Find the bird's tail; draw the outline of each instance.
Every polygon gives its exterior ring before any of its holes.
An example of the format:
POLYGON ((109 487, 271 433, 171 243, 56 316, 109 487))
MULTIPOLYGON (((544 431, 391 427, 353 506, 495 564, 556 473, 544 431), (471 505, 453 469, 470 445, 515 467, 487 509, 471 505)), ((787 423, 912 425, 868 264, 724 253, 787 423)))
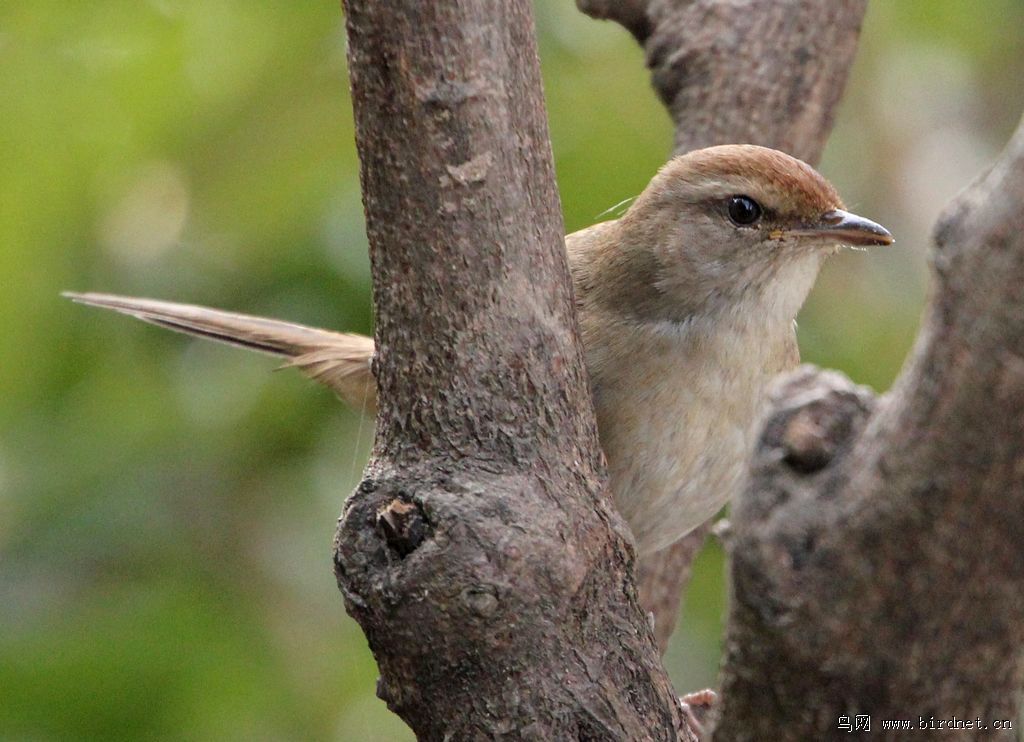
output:
POLYGON ((78 303, 110 309, 165 328, 286 358, 286 366, 294 366, 310 377, 328 386, 356 410, 372 414, 375 408, 376 389, 370 366, 374 350, 373 339, 358 334, 338 333, 287 322, 178 303, 94 293, 80 293, 64 292, 64 296, 78 303))

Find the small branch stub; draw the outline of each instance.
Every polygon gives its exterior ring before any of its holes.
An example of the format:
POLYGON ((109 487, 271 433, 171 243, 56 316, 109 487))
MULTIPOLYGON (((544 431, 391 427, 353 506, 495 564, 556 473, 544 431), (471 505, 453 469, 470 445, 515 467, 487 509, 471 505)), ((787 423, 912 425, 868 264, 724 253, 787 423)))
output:
POLYGON ((794 471, 804 474, 817 472, 830 464, 844 444, 850 440, 856 425, 873 406, 873 394, 865 387, 857 387, 839 374, 820 371, 812 366, 804 366, 779 381, 770 403, 776 410, 767 421, 762 439, 765 446, 773 446, 782 452, 782 460, 794 471))
POLYGON ((388 544, 402 559, 413 552, 423 541, 427 536, 428 526, 424 516, 417 505, 403 500, 399 498, 395 498, 377 514, 377 527, 388 544))

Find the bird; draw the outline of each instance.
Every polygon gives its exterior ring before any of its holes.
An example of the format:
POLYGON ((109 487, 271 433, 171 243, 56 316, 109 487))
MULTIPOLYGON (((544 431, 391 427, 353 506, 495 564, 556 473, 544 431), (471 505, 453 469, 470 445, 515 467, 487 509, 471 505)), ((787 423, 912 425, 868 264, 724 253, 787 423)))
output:
MULTIPOLYGON (((735 144, 698 149, 669 160, 622 215, 567 235, 565 242, 600 443, 607 462, 610 492, 617 508, 628 523, 640 556, 664 549, 716 514, 740 487, 772 379, 799 364, 795 319, 826 259, 844 247, 891 245, 894 236, 879 224, 847 211, 835 188, 811 166, 783 152, 755 145, 735 144)), ((104 294, 68 292, 64 295, 82 304, 111 309, 162 327, 274 355, 329 388, 357 410, 372 416, 376 399, 372 338, 192 305, 104 294)))

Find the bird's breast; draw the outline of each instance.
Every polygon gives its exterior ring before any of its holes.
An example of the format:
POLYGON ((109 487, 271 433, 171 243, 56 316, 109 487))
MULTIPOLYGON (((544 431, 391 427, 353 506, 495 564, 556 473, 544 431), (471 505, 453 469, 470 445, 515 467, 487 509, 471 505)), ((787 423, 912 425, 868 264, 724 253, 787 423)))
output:
POLYGON ((674 542, 718 511, 741 485, 752 445, 756 423, 770 379, 792 362, 793 327, 717 327, 714 332, 691 323, 638 326, 627 332, 610 332, 606 338, 588 337, 588 356, 601 441, 608 461, 613 497, 635 534, 641 553, 655 551, 674 542))

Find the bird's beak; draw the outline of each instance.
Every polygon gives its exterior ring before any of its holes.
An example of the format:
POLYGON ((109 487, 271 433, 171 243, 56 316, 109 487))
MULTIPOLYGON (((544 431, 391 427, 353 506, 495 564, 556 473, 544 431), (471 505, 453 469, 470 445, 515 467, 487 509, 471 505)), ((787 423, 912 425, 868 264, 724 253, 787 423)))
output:
POLYGON ((803 237, 812 237, 846 245, 859 246, 890 245, 895 241, 892 234, 882 226, 868 219, 843 210, 836 209, 824 213, 817 222, 791 231, 791 235, 803 237))

